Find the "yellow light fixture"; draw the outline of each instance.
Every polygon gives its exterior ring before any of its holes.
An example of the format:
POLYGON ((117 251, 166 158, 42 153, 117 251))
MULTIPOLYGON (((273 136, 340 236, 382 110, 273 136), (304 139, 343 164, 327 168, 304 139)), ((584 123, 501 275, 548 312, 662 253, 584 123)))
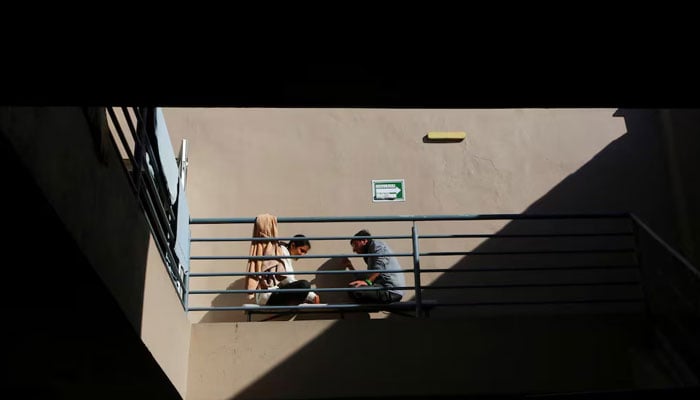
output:
POLYGON ((427 137, 428 141, 454 141, 458 142, 464 140, 467 134, 464 132, 446 131, 448 132, 433 131, 435 132, 428 132, 427 137))

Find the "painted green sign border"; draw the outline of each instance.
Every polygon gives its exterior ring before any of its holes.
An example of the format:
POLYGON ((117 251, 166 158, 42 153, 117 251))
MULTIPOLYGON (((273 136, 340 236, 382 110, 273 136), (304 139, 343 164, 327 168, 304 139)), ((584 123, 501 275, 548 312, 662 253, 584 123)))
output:
POLYGON ((405 193, 405 179, 383 179, 381 180, 372 180, 372 202, 404 202, 406 198, 405 193), (398 188, 399 192, 395 192, 398 188), (391 196, 395 193, 395 197, 391 196))

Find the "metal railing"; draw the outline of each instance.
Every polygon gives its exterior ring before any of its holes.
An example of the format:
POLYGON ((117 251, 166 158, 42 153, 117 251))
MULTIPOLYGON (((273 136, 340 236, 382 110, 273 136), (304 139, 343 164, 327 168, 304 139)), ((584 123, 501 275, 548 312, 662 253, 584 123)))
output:
POLYGON ((163 162, 178 163, 179 173, 176 179, 178 187, 185 184, 187 161, 186 140, 182 143, 179 158, 172 160, 163 160, 158 150, 156 123, 157 108, 148 107, 119 108, 106 108, 109 120, 112 143, 115 151, 121 155, 125 172, 133 192, 141 205, 155 243, 183 307, 186 309, 186 271, 189 260, 180 260, 175 250, 178 217, 189 219, 189 215, 179 216, 177 210, 178 195, 173 196, 169 189, 163 162))
MULTIPOLYGON (((411 278, 413 284, 398 288, 414 295, 403 297, 415 301, 415 316, 424 316, 424 302, 438 303, 438 307, 476 307, 581 305, 634 303, 637 309, 644 309, 632 220, 627 213, 601 214, 536 215, 530 214, 366 216, 324 217, 277 217, 282 229, 285 224, 326 224, 398 222, 411 223, 410 234, 388 235, 374 235, 369 238, 394 242, 410 240, 410 251, 397 251, 389 255, 402 259, 411 258, 411 268, 393 271, 411 278), (463 225, 458 232, 418 234, 418 224, 438 224, 438 231, 449 221, 469 222, 505 220, 508 224, 494 232, 476 232, 463 225), (433 260, 440 257, 462 257, 447 267, 424 266, 425 260, 433 260), (429 241, 455 241, 456 248, 437 252, 429 241), (481 244, 469 247, 459 240, 485 240, 481 244), (426 283, 425 275, 438 276, 426 283), (501 274, 496 278, 486 276, 490 274, 501 274), (534 222, 536 226, 528 226, 528 222, 534 222)), ((226 248, 220 250, 222 255, 199 254, 197 243, 226 244, 231 248, 236 241, 245 243, 270 239, 242 236, 192 237, 192 270, 189 275, 190 283, 202 278, 240 277, 265 274, 245 272, 248 259, 272 259, 280 257, 251 257, 242 249, 231 255, 226 248), (227 270, 206 270, 198 265, 205 262, 224 263, 227 270)), ((209 295, 224 296, 268 292, 265 288, 253 291, 240 287, 223 289, 206 287, 201 289, 188 288, 188 296, 209 295)), ((246 225, 252 228, 256 218, 192 218, 190 225, 246 225)), ((312 271, 295 271, 294 275, 315 275, 317 280, 321 276, 369 274, 370 270, 319 269, 312 271)), ((376 256, 372 254, 329 253, 300 255, 299 259, 350 259, 376 256)), ((189 306, 188 311, 233 311, 250 309, 242 303, 216 306, 189 306)), ((347 286, 317 286, 313 290, 321 295, 333 293, 376 289, 371 287, 351 288, 347 286)), ((352 303, 348 301, 331 303, 313 308, 341 310, 363 309, 363 305, 352 303)), ((344 245, 355 236, 306 236, 311 241, 343 241, 344 245)), ((301 306, 260 306, 269 310, 298 310, 306 307, 301 306)), ((285 289, 289 292, 300 292, 306 289, 285 289)), ((293 237, 278 237, 283 242, 293 237)))
POLYGON ((682 359, 686 367, 684 379, 689 383, 697 385, 700 381, 700 271, 635 215, 630 215, 635 224, 642 275, 645 284, 645 296, 647 300, 648 313, 664 351, 668 354, 680 355, 675 361, 682 359))

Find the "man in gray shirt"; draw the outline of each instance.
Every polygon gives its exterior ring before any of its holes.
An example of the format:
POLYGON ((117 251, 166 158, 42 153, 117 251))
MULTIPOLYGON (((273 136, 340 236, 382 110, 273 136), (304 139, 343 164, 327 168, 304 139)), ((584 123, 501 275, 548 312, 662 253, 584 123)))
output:
POLYGON ((353 291, 349 292, 350 296, 358 303, 388 303, 400 301, 403 295, 403 289, 396 289, 405 286, 405 280, 403 272, 397 272, 391 273, 386 271, 397 270, 401 270, 401 267, 397 259, 393 256, 384 255, 393 253, 386 243, 382 241, 371 239, 369 231, 363 229, 355 234, 350 243, 354 252, 358 254, 377 254, 375 255, 363 257, 368 270, 376 270, 379 272, 372 272, 364 279, 353 280, 349 285, 356 288, 365 287, 380 287, 384 290, 371 290, 353 291))

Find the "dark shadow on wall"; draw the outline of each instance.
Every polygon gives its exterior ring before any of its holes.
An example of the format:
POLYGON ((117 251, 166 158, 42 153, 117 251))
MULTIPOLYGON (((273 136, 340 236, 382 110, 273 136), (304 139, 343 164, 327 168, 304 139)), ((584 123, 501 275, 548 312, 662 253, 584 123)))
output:
MULTIPOLYGON (((180 399, 179 394, 144 344, 132 323, 104 284, 82 252, 11 146, 0 131, 0 164, 3 172, 3 185, 13 190, 2 192, 2 206, 5 211, 3 222, 6 233, 3 245, 5 256, 14 261, 3 272, 4 335, 3 361, 11 368, 6 368, 2 379, 4 391, 26 398, 75 399, 79 398, 132 399, 180 399)), ((145 225, 133 228, 142 240, 130 239, 140 244, 130 251, 120 255, 133 269, 127 273, 139 276, 133 294, 142 306, 148 232, 145 225)))
MULTIPOLYGON (((239 322, 247 320, 243 311, 232 310, 234 311, 216 310, 218 311, 207 311, 202 318, 200 322, 239 322)), ((211 307, 225 307, 240 306, 254 301, 248 299, 246 293, 230 293, 228 294, 219 294, 211 301, 211 307)), ((241 290, 245 289, 245 278, 240 278, 229 284, 226 288, 226 290, 241 290)))
MULTIPOLYGON (((471 378, 494 382, 487 394, 492 395, 511 391, 518 387, 529 387, 531 392, 552 390, 559 391, 632 390, 655 387, 672 387, 677 384, 655 366, 646 337, 637 322, 611 329, 595 309, 549 309, 555 316, 539 313, 536 308, 524 309, 513 308, 501 314, 502 319, 487 318, 473 321, 483 333, 484 341, 472 346, 438 344, 445 339, 456 340, 464 331, 443 330, 438 323, 434 337, 424 337, 404 351, 414 355, 401 358, 401 366, 407 371, 424 371, 407 379, 421 379, 421 387, 434 387, 433 393, 445 393, 439 388, 464 379, 466 393, 471 378), (446 350, 442 363, 426 365, 420 360, 427 355, 434 361, 446 350), (649 366, 649 371, 632 373, 629 365, 649 366), (485 347, 483 354, 472 354, 472 349, 485 347), (632 348, 639 359, 630 361, 632 348), (558 334, 558 330, 566 331, 568 336, 558 334), (547 375, 547 382, 536 380, 547 375), (428 353, 421 348, 432 348, 428 353)), ((654 110, 619 110, 613 115, 625 119, 627 132, 604 148, 583 166, 558 184, 527 208, 523 213, 603 213, 629 211, 638 215, 671 244, 676 241, 658 113, 654 110)), ((299 388, 313 388, 319 380, 328 380, 326 366, 342 358, 349 384, 371 381, 371 374, 389 374, 384 364, 378 365, 376 352, 368 357, 342 355, 350 349, 376 348, 376 342, 353 334, 351 325, 339 322, 234 397, 240 399, 271 395, 267 389, 279 390, 279 376, 299 388)), ((554 223, 513 220, 498 233, 534 232, 555 229, 589 229, 584 223, 554 223)), ((580 257, 572 260, 559 258, 530 260, 518 256, 490 262, 492 268, 529 263, 537 265, 590 262, 580 257)), ((391 321, 368 321, 389 338, 411 327, 400 325, 419 323, 396 318, 391 321)), ((514 244, 492 239, 483 243, 473 250, 494 251, 511 249, 514 244)), ((466 269, 490 263, 488 259, 466 256, 451 268, 466 269)), ((433 293, 430 298, 447 301, 467 298, 473 294, 461 290, 461 296, 433 293)), ((454 284, 454 276, 446 274, 432 282, 433 286, 454 284)), ((626 246, 626 239, 597 242, 593 246, 626 246)), ((619 259, 602 259, 595 262, 623 264, 629 261, 629 254, 621 254, 619 259)), ((612 230, 626 227, 613 220, 593 227, 612 230)), ((498 281, 523 279, 517 273, 503 272, 498 281)), ((551 295, 547 289, 539 289, 527 296, 551 295)), ((634 318, 640 309, 619 310, 634 318)), ((538 273, 536 279, 552 279, 552 274, 538 273)), ((532 248, 538 243, 530 241, 518 245, 532 248)), ((503 298, 505 292, 497 290, 490 295, 503 298)), ((613 279, 630 277, 623 273, 613 279)), ((453 311, 444 311, 446 318, 453 311)), ((593 279, 590 275, 578 279, 593 279)), ((562 296, 571 293, 563 290, 562 296)), ((299 398, 308 392, 301 391, 299 398)))
MULTIPOLYGON (((351 280, 352 274, 318 274, 312 282, 319 288, 341 288, 346 287, 351 280)), ((347 292, 338 291, 340 292, 322 292, 322 303, 335 304, 351 303, 347 292)), ((330 259, 326 261, 318 267, 317 271, 341 271, 346 270, 345 266, 349 259, 345 258, 346 259, 330 259)))
MULTIPOLYGON (((15 153, 3 160, 8 165, 3 170, 7 188, 20 188, 24 185, 36 185, 43 201, 48 202, 98 273, 108 286, 136 330, 140 332, 143 309, 146 268, 150 233, 144 214, 130 187, 119 153, 112 148, 104 152, 97 148, 103 147, 104 120, 95 121, 85 110, 75 107, 7 107, 0 109, 3 131, 2 149, 15 153), (26 181, 19 176, 29 176, 26 181)), ((33 195, 34 190, 10 189, 19 197, 33 195)), ((105 113, 103 109, 91 109, 93 114, 105 113)), ((52 244, 41 238, 40 246, 52 244)), ((54 262, 64 264, 58 256, 54 262)), ((30 217, 32 208, 24 211, 30 217)), ((43 251, 47 251, 47 247, 38 247, 43 251)), ((26 203, 31 204, 31 198, 26 203)))
MULTIPOLYGON (((614 115, 625 119, 627 133, 609 144, 584 165, 527 208, 523 214, 564 214, 632 212, 639 216, 671 243, 676 243, 668 174, 665 166, 663 141, 658 113, 653 110, 618 110, 614 115)), ((501 283, 531 284, 632 281, 638 280, 634 269, 558 270, 515 272, 502 272, 498 270, 508 267, 533 267, 631 265, 635 262, 631 251, 599 254, 562 254, 544 255, 466 256, 450 268, 463 271, 478 268, 490 268, 489 272, 463 273, 448 273, 435 280, 431 286, 501 283)), ((639 284, 612 286, 601 285, 548 287, 446 290, 426 290, 424 297, 443 303, 466 302, 516 302, 583 301, 595 299, 633 299, 641 296, 639 284)), ((504 252, 521 250, 558 249, 630 249, 634 244, 631 237, 602 237, 582 239, 490 239, 473 250, 480 252, 504 252)), ((639 302, 572 304, 521 306, 482 306, 434 310, 433 316, 490 315, 503 312, 509 314, 631 311, 638 312, 641 306, 639 302)), ((501 229, 497 234, 547 233, 623 232, 632 230, 631 224, 623 220, 513 220, 501 229)))
POLYGON ((700 207, 696 206, 700 203, 700 158, 697 151, 700 147, 700 109, 672 109, 661 111, 661 123, 665 133, 665 148, 667 155, 668 167, 674 202, 673 208, 678 225, 678 233, 680 237, 680 251, 685 256, 695 265, 700 265, 700 207))
POLYGON ((670 213, 671 201, 665 157, 664 146, 658 110, 617 110, 613 116, 625 119, 627 133, 608 145, 587 163, 527 208, 524 213, 542 213, 555 212, 560 213, 629 211, 637 214, 650 224, 661 235, 674 242, 672 214, 670 213))
MULTIPOLYGON (((343 288, 348 286, 348 282, 352 280, 352 274, 317 274, 315 279, 310 282, 318 288, 343 288)), ((337 313, 310 313, 297 315, 296 320, 338 319, 338 318, 349 319, 369 319, 369 313, 350 313, 341 315, 337 313)), ((351 303, 348 292, 340 291, 332 291, 327 292, 319 292, 322 303, 331 304, 344 304, 351 303)), ((341 271, 346 270, 346 266, 350 261, 346 258, 342 259, 330 259, 326 261, 317 268, 318 271, 341 271)))

